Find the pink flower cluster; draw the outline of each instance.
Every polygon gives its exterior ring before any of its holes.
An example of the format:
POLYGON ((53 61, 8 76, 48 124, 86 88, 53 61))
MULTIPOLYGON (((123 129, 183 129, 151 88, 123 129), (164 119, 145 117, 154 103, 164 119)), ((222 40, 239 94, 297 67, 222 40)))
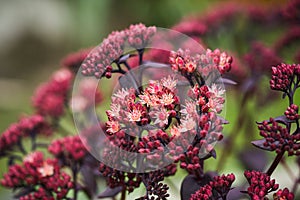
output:
POLYGON ((147 27, 141 23, 136 25, 132 25, 127 29, 121 31, 117 31, 113 32, 105 39, 103 41, 100 46, 96 47, 88 56, 85 61, 82 65, 82 74, 88 76, 95 76, 96 78, 100 78, 104 76, 110 79, 113 68, 112 69, 112 64, 114 62, 118 64, 119 58, 123 55, 124 51, 124 47, 127 41, 133 48, 139 49, 144 48, 148 43, 156 31, 156 27, 147 27))
MULTIPOLYGON (((211 153, 213 149, 213 143, 220 140, 224 137, 221 133, 223 123, 216 114, 221 112, 224 104, 224 90, 214 83, 211 87, 206 85, 200 86, 197 84, 192 88, 188 92, 190 100, 186 100, 182 108, 180 108, 177 87, 177 80, 171 76, 155 81, 151 80, 141 93, 137 96, 134 89, 120 89, 113 95, 112 100, 111 109, 107 111, 108 120, 106 132, 114 137, 111 138, 114 144, 120 147, 134 152, 136 151, 143 154, 147 154, 146 158, 148 162, 159 166, 164 159, 181 162, 181 167, 187 169, 191 174, 201 169, 199 154, 204 154, 211 153), (140 140, 137 146, 130 140, 126 135, 139 136, 140 140), (138 135, 140 131, 139 127, 147 131, 147 135, 142 137, 138 135), (165 145, 167 145, 168 153, 165 152, 165 145)), ((109 152, 116 150, 110 149, 109 152)))
POLYGON ((62 64, 65 68, 66 67, 75 73, 78 71, 81 65, 86 58, 89 54, 91 52, 92 48, 87 48, 89 49, 83 49, 77 52, 69 54, 62 60, 62 64))
POLYGON ((103 99, 103 95, 97 87, 98 83, 96 79, 92 79, 88 78, 89 79, 84 79, 79 83, 78 90, 76 94, 73 93, 72 99, 69 102, 73 112, 83 112, 89 109, 94 109, 94 107, 98 105, 102 102, 103 99))
POLYGON ((203 200, 201 199, 206 200, 211 200, 213 195, 212 191, 212 187, 211 186, 207 184, 207 185, 204 186, 199 189, 196 193, 192 194, 190 200, 201 200, 199 199, 203 200))
POLYGON ((46 122, 44 117, 40 115, 36 114, 38 115, 34 115, 26 117, 21 118, 19 122, 13 124, 1 134, 0 139, 0 150, 1 154, 0 155, 4 154, 7 150, 11 150, 14 146, 19 144, 20 145, 19 143, 23 137, 34 136, 39 133, 46 135, 50 135, 52 132, 50 125, 46 122))
POLYGON ((194 56, 190 56, 190 51, 186 50, 179 49, 177 52, 171 51, 169 61, 171 65, 173 70, 178 71, 185 75, 200 72, 203 77, 210 75, 208 74, 217 70, 222 74, 223 74, 231 69, 232 57, 228 56, 225 52, 222 52, 218 49, 212 51, 208 49, 204 52, 202 54, 198 54, 194 56))
POLYGON ((281 59, 272 48, 265 46, 263 43, 259 42, 252 42, 251 44, 251 48, 249 52, 245 54, 243 58, 249 69, 251 69, 251 72, 255 74, 264 73, 269 72, 271 66, 281 63, 281 59))
POLYGON ((300 146, 299 139, 300 141, 300 137, 299 133, 294 135, 289 133, 288 129, 281 126, 272 118, 271 117, 269 122, 267 121, 262 122, 258 127, 260 131, 260 135, 265 138, 264 146, 267 147, 272 151, 274 151, 274 150, 278 153, 282 152, 283 151, 287 151, 289 156, 294 155, 300 155, 300 146))
POLYGON ((294 200, 294 194, 287 189, 289 188, 285 188, 283 189, 279 189, 275 194, 274 192, 273 199, 276 200, 294 200))
POLYGON ((234 19, 234 16, 241 12, 241 6, 234 4, 233 4, 228 3, 224 5, 223 4, 216 8, 217 7, 215 7, 204 15, 205 16, 197 17, 190 17, 186 18, 172 28, 175 30, 181 32, 190 36, 200 36, 213 32, 214 29, 218 27, 223 23, 232 19, 234 19))
POLYGON ((299 21, 300 17, 299 18, 300 8, 300 1, 298 0, 290 0, 292 1, 288 1, 286 6, 282 9, 282 14, 284 18, 290 22, 296 23, 296 25, 299 21))
POLYGON ((191 174, 197 175, 198 171, 201 170, 201 159, 205 159, 205 157, 199 158, 209 153, 210 156, 214 149, 213 145, 216 141, 220 141, 223 137, 221 133, 222 129, 222 122, 219 120, 214 112, 210 112, 202 115, 200 118, 193 119, 192 115, 188 115, 188 119, 183 118, 181 125, 177 127, 175 126, 171 128, 171 133, 175 133, 175 137, 168 146, 170 150, 170 156, 177 162, 181 161, 180 167, 187 170, 191 174), (183 120, 187 120, 186 122, 183 120))
POLYGON ((293 105, 290 105, 284 113, 287 118, 291 120, 298 120, 300 117, 300 115, 298 113, 299 107, 295 104, 291 104, 293 105))
POLYGON ((211 87, 210 87, 206 85, 201 86, 201 88, 197 83, 191 90, 190 88, 189 94, 190 98, 200 106, 201 110, 201 112, 205 113, 210 112, 220 113, 222 111, 224 102, 225 102, 224 96, 225 94, 225 90, 221 88, 222 87, 218 85, 213 83, 211 87))
POLYGON ((128 42, 130 46, 134 47, 136 49, 140 49, 145 48, 148 43, 150 40, 154 35, 156 31, 156 27, 152 26, 151 27, 147 27, 143 24, 139 23, 141 24, 132 25, 128 28, 130 29, 125 30, 128 38, 128 42))
POLYGON ((300 78, 300 64, 295 64, 289 65, 291 64, 286 64, 282 63, 282 64, 272 67, 272 77, 270 81, 270 85, 271 89, 276 90, 282 91, 284 92, 288 92, 288 90, 293 82, 294 79, 296 79, 295 81, 296 85, 299 84, 300 78))
POLYGON ((20 198, 20 200, 45 200, 64 199, 71 188, 73 188, 73 184, 69 175, 61 171, 59 166, 57 160, 51 159, 44 159, 42 152, 34 152, 26 156, 22 164, 17 164, 10 166, 8 172, 4 176, 1 182, 3 186, 16 189, 21 188, 28 188, 28 193, 20 198))
POLYGON ((161 128, 167 125, 170 118, 175 117, 176 113, 174 109, 179 102, 179 98, 175 94, 176 82, 173 78, 169 77, 158 81, 150 81, 150 83, 140 95, 136 96, 134 89, 122 89, 116 92, 113 96, 111 105, 111 109, 107 111, 107 115, 109 120, 106 124, 107 126, 107 132, 110 134, 116 133, 121 129, 125 127, 129 127, 133 124, 142 125, 148 124, 150 123, 157 127, 161 128))
POLYGON ((260 200, 265 198, 269 193, 277 190, 279 186, 280 185, 276 184, 274 179, 271 180, 270 176, 267 175, 267 174, 257 171, 245 171, 244 174, 250 186, 248 187, 247 192, 251 199, 256 200, 260 200))
POLYGON ((36 109, 38 113, 44 116, 49 116, 55 118, 57 118, 64 114, 64 107, 67 100, 68 93, 72 83, 73 77, 73 76, 72 72, 67 69, 60 69, 52 75, 52 76, 48 82, 41 85, 36 91, 34 96, 33 97, 33 105, 35 109, 36 109))
POLYGON ((197 200, 201 199, 205 200, 216 199, 223 198, 221 199, 226 199, 226 197, 231 188, 232 183, 235 181, 235 177, 234 174, 231 173, 231 174, 219 176, 214 177, 212 181, 211 181, 207 184, 199 189, 196 193, 192 194, 190 200, 197 200), (213 197, 216 196, 216 198, 213 197))
POLYGON ((82 142, 80 137, 78 136, 70 136, 55 140, 49 145, 48 150, 51 154, 52 154, 58 159, 60 159, 67 163, 65 164, 71 164, 67 162, 70 162, 74 161, 77 162, 82 161, 86 154, 87 154, 87 150, 83 143, 82 142))

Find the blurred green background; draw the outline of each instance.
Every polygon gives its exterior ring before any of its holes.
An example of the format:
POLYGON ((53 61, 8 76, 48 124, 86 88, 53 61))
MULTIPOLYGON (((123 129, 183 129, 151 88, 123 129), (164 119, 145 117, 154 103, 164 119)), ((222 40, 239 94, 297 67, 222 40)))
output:
MULTIPOLYGON (((184 16, 196 14, 199 15, 205 10, 213 6, 220 1, 212 0, 208 1, 190 0, 100 0, 0 0, 0 89, 1 93, 0 98, 0 132, 3 132, 11 123, 17 121, 21 113, 31 113, 31 96, 38 84, 48 79, 49 75, 55 70, 59 68, 61 59, 68 53, 99 44, 111 31, 123 29, 133 23, 137 23, 141 22, 147 25, 153 25, 166 28, 170 27, 181 20, 184 16)), ((229 121, 233 121, 238 110, 237 103, 240 99, 233 98, 235 92, 228 92, 228 98, 232 101, 228 101, 227 117, 229 121)), ((286 102, 276 102, 265 107, 265 112, 253 121, 266 119, 271 115, 277 116, 282 112, 271 108, 274 106, 286 106, 286 102)), ((254 0, 252 1, 242 1, 247 4, 258 4, 262 6, 269 5, 277 6, 284 1, 264 1, 254 0)), ((237 168, 232 163, 238 162, 231 159, 230 166, 225 166, 225 170, 237 168)), ((5 166, 0 166, 0 175, 2 176, 5 166)), ((9 199, 12 197, 0 195, 0 199, 9 199)), ((4 189, 0 186, 0 193, 4 189)), ((226 37, 224 42, 226 45, 226 37)))

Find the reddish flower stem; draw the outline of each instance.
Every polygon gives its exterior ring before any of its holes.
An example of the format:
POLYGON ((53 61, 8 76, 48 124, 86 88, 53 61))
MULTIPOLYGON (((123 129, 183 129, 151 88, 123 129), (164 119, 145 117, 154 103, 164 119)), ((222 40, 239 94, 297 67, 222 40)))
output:
POLYGON ((121 195, 121 199, 119 200, 125 200, 126 198, 126 189, 123 189, 121 195))

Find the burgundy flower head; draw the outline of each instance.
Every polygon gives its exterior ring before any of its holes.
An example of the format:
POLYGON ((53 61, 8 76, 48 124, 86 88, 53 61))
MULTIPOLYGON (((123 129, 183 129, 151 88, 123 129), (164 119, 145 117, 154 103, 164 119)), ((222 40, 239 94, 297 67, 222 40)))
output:
MULTIPOLYGON (((288 47, 293 44, 298 40, 299 42, 300 36, 300 28, 298 25, 290 28, 289 28, 287 32, 280 38, 279 38, 274 47, 274 48, 277 52, 281 52, 285 47, 288 47)), ((300 12, 300 7, 299 10, 300 12)), ((298 2, 300 2, 299 0, 298 2)), ((300 6, 300 3, 299 4, 300 6)))
POLYGON ((36 109, 39 114, 56 118, 60 116, 64 113, 64 107, 67 100, 67 96, 72 83, 73 77, 73 76, 72 72, 67 69, 60 69, 52 75, 51 79, 46 83, 42 84, 36 91, 35 94, 32 99, 33 103, 33 105, 36 109))
POLYGON ((129 173, 117 170, 109 167, 101 163, 99 167, 99 170, 106 179, 107 183, 109 187, 114 188, 120 186, 121 186, 127 190, 128 192, 132 192, 134 189, 139 187, 142 180, 141 176, 138 175, 140 174, 134 173, 129 173))
POLYGON ((195 35, 198 36, 202 35, 207 32, 207 28, 206 24, 204 24, 201 20, 197 19, 186 19, 171 28, 173 29, 180 32, 188 35, 191 36, 195 35))
POLYGON ((72 53, 66 56, 62 61, 62 65, 65 67, 66 67, 75 73, 77 73, 78 70, 83 62, 90 52, 91 52, 92 48, 87 48, 89 49, 83 49, 77 52, 73 53, 72 53))
POLYGON ((1 184, 6 187, 17 189, 22 188, 27 188, 29 192, 25 193, 20 198, 21 200, 34 199, 42 200, 47 199, 64 199, 71 188, 73 188, 73 184, 69 175, 61 171, 60 167, 58 164, 57 160, 49 159, 44 159, 42 152, 34 152, 26 156, 22 164, 17 164, 10 166, 8 172, 6 173, 1 181, 1 184))
POLYGON ((21 145, 20 142, 23 137, 27 137, 29 136, 34 137, 38 134, 48 135, 52 134, 52 129, 43 116, 39 115, 34 115, 26 117, 22 117, 19 122, 13 124, 1 134, 0 139, 0 152, 3 153, 7 151, 7 150, 11 150, 15 145, 21 145))
POLYGON ((298 113, 299 107, 295 104, 291 104, 293 105, 290 105, 284 113, 287 118, 291 120, 298 120, 300 117, 300 115, 298 113))
POLYGON ((260 131, 260 135, 265 138, 265 142, 263 143, 264 147, 265 147, 272 151, 277 151, 275 152, 279 153, 283 151, 287 151, 289 156, 294 155, 299 155, 300 153, 299 148, 300 150, 300 145, 299 143, 300 137, 299 133, 294 135, 289 133, 287 128, 284 128, 277 122, 272 118, 269 119, 271 120, 262 122, 258 127, 260 131))
POLYGON ((205 200, 220 199, 218 198, 226 199, 226 197, 231 188, 232 183, 235 181, 235 177, 234 174, 229 174, 227 175, 217 176, 213 178, 213 181, 211 181, 207 184, 199 189, 196 193, 192 194, 190 200, 197 200, 201 199, 205 200))
POLYGON ((270 85, 271 89, 276 90, 282 91, 284 92, 288 92, 294 79, 298 79, 294 81, 297 81, 296 84, 299 84, 300 76, 300 64, 286 64, 282 63, 282 64, 272 67, 272 77, 270 81, 270 85))
POLYGON ((87 150, 83 143, 82 142, 80 137, 78 136, 70 136, 55 140, 49 145, 48 150, 51 154, 52 154, 58 159, 60 159, 68 164, 70 164, 70 162, 77 162, 82 161, 86 154, 87 154, 87 150))
POLYGON ((291 22, 298 23, 300 19, 300 1, 298 0, 290 0, 292 1, 288 1, 287 5, 282 9, 282 14, 285 19, 291 22))
POLYGON ((285 189, 280 189, 275 193, 273 195, 273 199, 276 200, 294 200, 294 194, 287 189, 289 188, 283 188, 285 189))
POLYGON ((245 171, 244 174, 250 186, 248 187, 247 192, 250 197, 254 200, 258 200, 262 199, 271 192, 275 191, 278 189, 279 185, 275 183, 275 180, 270 178, 271 177, 266 174, 258 171, 245 171))
POLYGON ((253 73, 261 73, 261 72, 265 73, 269 71, 269 68, 274 65, 278 64, 282 61, 281 60, 276 54, 272 48, 266 47, 263 43, 259 42, 252 42, 250 52, 244 55, 244 60, 253 73))

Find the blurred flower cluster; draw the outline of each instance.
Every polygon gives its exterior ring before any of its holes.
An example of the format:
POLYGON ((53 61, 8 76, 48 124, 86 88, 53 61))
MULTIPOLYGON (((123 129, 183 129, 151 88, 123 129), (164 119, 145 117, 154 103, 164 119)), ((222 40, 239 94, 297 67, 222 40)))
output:
MULTIPOLYGON (((0 158, 8 160, 8 170, 1 179, 2 186, 12 189, 14 197, 22 200, 31 199, 81 199, 108 198, 125 200, 127 195, 139 188, 144 188, 144 194, 136 199, 172 199, 168 182, 172 176, 185 174, 180 190, 181 200, 198 200, 237 199, 247 196, 253 199, 296 199, 300 176, 295 177, 292 189, 281 185, 272 176, 279 164, 285 161, 286 157, 296 158, 296 167, 300 167, 299 156, 300 140, 298 87, 300 89, 300 66, 299 61, 300 49, 288 48, 300 41, 299 20, 300 0, 293 0, 288 2, 281 8, 249 6, 237 3, 224 3, 198 16, 187 17, 172 27, 172 31, 161 34, 158 27, 141 24, 131 25, 122 31, 114 31, 95 48, 88 48, 68 55, 62 62, 62 68, 52 74, 48 81, 39 86, 32 97, 32 104, 34 112, 30 115, 23 115, 18 122, 12 124, 0 136, 0 158), (234 183, 237 173, 222 174, 224 166, 235 150, 238 136, 246 125, 250 136, 244 137, 261 150, 273 152, 275 157, 270 166, 264 172, 265 159, 256 159, 255 154, 248 154, 242 159, 246 167, 244 173, 246 184, 234 183), (282 114, 257 123, 258 131, 248 128, 247 124, 254 124, 260 111, 266 106, 279 98, 274 91, 281 93, 283 98, 288 99, 288 106, 281 110, 282 114), (240 109, 235 115, 236 120, 231 132, 223 133, 224 125, 229 123, 224 117, 226 99, 225 88, 234 91, 239 102, 240 109), (256 35, 281 29, 282 33, 268 43, 256 35), (224 47, 224 31, 239 32, 230 40, 232 44, 224 47), (180 41, 180 35, 177 31, 189 37, 188 41, 183 41, 179 47, 171 43, 171 40, 180 41), (248 102, 254 99, 255 116, 249 110, 248 102), (117 87, 111 88, 101 80, 108 78, 117 87), (270 90, 265 90, 264 77, 268 77, 270 90), (211 164, 211 158, 217 158, 215 172, 211 164), (99 112, 107 104, 109 106, 102 116, 99 112), (197 48, 194 42, 210 48, 197 48), (106 88, 112 95, 107 98, 106 93, 106 88), (80 133, 76 134, 74 125, 80 133), (259 168, 261 162, 264 167, 259 168), (106 188, 99 188, 105 184, 106 188), (162 48, 149 48, 153 46, 162 48)), ((286 166, 286 171, 290 174, 290 169, 286 166)))

